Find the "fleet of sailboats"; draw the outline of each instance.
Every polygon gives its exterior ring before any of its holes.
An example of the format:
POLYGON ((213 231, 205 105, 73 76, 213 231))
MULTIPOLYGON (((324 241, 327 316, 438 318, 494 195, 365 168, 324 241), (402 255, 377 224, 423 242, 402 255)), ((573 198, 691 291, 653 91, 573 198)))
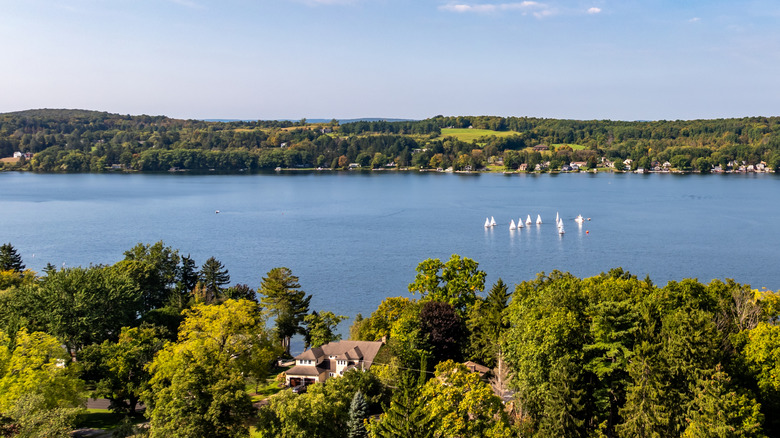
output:
MULTIPOLYGON (((559 212, 556 212, 556 217, 555 222, 558 233, 561 235, 565 234, 564 220, 560 217, 559 212)), ((519 218, 516 224, 514 219, 510 219, 509 230, 516 230, 524 227, 524 223, 521 217, 519 218)), ((496 226, 497 223, 493 215, 489 218, 485 218, 484 228, 488 229, 496 226)), ((581 214, 574 219, 574 221, 581 225, 585 220, 581 214)), ((525 225, 530 226, 533 222, 529 213, 525 221, 525 225)), ((540 214, 537 214, 536 223, 538 226, 543 224, 540 214)), ((586 219, 590 221, 590 218, 586 219)))

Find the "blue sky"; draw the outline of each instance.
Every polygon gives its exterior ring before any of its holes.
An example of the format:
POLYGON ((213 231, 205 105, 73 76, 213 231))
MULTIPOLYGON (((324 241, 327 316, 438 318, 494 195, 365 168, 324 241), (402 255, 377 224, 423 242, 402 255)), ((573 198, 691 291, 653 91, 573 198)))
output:
POLYGON ((180 118, 234 118, 247 119, 387 117, 422 118, 438 115, 486 115, 625 120, 682 119, 780 115, 780 1, 623 0, 474 1, 455 0, 0 0, 0 112, 37 108, 84 108, 127 114, 165 115, 180 118))

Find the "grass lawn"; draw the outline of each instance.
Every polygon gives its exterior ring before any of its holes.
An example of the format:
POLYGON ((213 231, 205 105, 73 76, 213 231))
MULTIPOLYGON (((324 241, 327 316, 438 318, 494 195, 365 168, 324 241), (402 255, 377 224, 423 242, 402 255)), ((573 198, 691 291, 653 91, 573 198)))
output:
POLYGON ((280 387, 276 379, 279 373, 289 370, 289 367, 276 367, 270 371, 268 378, 258 384, 252 379, 247 379, 245 386, 245 390, 251 396, 253 404, 279 392, 284 389, 284 387, 280 387))
MULTIPOLYGON (((91 428, 109 430, 116 428, 122 421, 125 418, 126 414, 116 413, 106 409, 87 409, 85 413, 80 416, 76 423, 77 428, 91 428)), ((145 417, 141 413, 137 413, 130 417, 132 422, 137 423, 146 421, 145 417)))
POLYGON ((556 149, 561 147, 562 146, 567 146, 572 148, 572 150, 582 150, 586 149, 586 146, 575 144, 552 144, 556 149))
POLYGON ((519 135, 519 133, 514 131, 496 131, 481 129, 457 128, 441 128, 441 137, 454 137, 461 141, 470 142, 486 136, 507 137, 515 135, 519 135))

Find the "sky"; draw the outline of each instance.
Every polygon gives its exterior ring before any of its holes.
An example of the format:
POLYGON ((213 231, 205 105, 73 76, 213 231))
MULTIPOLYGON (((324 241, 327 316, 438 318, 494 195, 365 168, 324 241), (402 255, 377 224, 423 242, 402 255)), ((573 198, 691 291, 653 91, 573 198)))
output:
POLYGON ((0 0, 0 113, 39 108, 71 108, 198 119, 273 119, 381 117, 419 119, 440 115, 484 115, 581 119, 666 120, 780 115, 780 2, 773 0, 740 1, 708 0, 541 0, 535 1, 433 0, 0 0))

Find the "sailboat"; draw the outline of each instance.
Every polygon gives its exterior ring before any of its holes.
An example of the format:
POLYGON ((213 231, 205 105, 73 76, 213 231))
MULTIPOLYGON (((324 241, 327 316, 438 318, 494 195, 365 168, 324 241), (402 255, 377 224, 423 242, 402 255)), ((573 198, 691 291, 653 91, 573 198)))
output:
POLYGON ((509 229, 511 230, 515 230, 517 228, 513 219, 512 219, 510 223, 509 229))
POLYGON ((491 224, 490 225, 490 221, 487 217, 484 225, 485 228, 490 228, 491 224))
POLYGON ((559 234, 565 234, 565 232, 564 227, 562 221, 559 225, 558 230, 559 234))
POLYGON ((556 213, 556 223, 560 222, 559 221, 559 215, 557 211, 556 213))
POLYGON ((582 224, 584 221, 584 219, 581 214, 575 218, 575 222, 582 224))
POLYGON ((542 220, 540 216, 541 215, 537 215, 537 217, 536 224, 538 225, 542 224, 542 220))
POLYGON ((522 218, 519 218, 518 221, 517 226, 518 230, 519 228, 523 228, 524 227, 523 223, 522 218))
POLYGON ((491 216, 490 226, 493 227, 491 226, 496 226, 497 224, 493 216, 491 216))
POLYGON ((532 221, 530 215, 531 214, 527 215, 526 224, 527 225, 531 225, 532 223, 532 221))

